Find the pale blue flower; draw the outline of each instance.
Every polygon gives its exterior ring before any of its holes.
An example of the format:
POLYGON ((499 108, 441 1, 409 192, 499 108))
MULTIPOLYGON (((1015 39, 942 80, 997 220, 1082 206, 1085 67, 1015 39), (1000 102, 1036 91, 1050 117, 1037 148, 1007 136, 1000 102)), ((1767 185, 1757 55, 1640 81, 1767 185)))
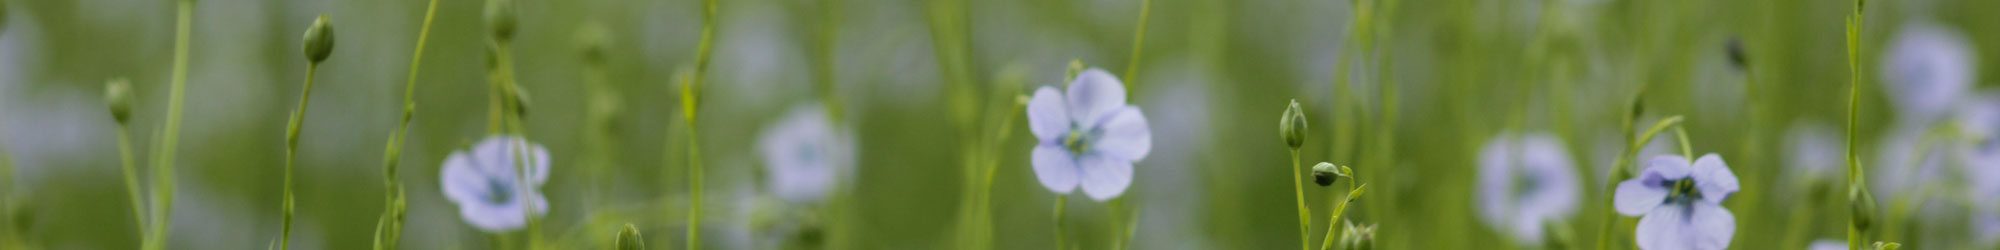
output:
POLYGON ((1845 146, 1844 138, 1838 130, 1827 124, 1816 122, 1796 122, 1787 129, 1784 138, 1788 148, 1789 168, 1798 172, 1794 175, 1810 180, 1834 181, 1844 177, 1845 172, 1844 168, 1845 146))
POLYGON ((1960 107, 1959 117, 1961 134, 1966 140, 1958 147, 1960 159, 1963 163, 1964 177, 1969 189, 1965 194, 1974 209, 1974 217, 1970 224, 1971 230, 1979 243, 1990 244, 2000 240, 2000 96, 1991 93, 1976 96, 1968 105, 1960 107))
POLYGON ((765 129, 758 142, 769 178, 767 185, 779 198, 792 203, 815 203, 821 201, 839 185, 841 179, 851 173, 854 165, 855 146, 851 134, 834 126, 823 105, 807 104, 794 107, 778 121, 765 129))
POLYGON ((1807 249, 1810 250, 1849 250, 1849 243, 1841 240, 1826 240, 1816 240, 1811 243, 1807 249))
POLYGON ((1893 103, 1901 111, 1898 115, 1907 119, 1929 120, 1947 112, 1960 96, 1974 86, 1977 54, 1963 34, 1942 25, 1926 21, 1911 21, 1902 28, 1890 44, 1881 69, 1881 76, 1886 83, 1885 90, 1893 103))
POLYGON ((484 139, 468 150, 454 152, 448 156, 440 174, 442 189, 448 199, 459 206, 462 219, 475 227, 488 232, 504 232, 523 228, 526 223, 526 213, 524 203, 533 205, 532 211, 539 217, 548 213, 548 203, 538 188, 547 181, 551 158, 545 148, 516 136, 496 135, 484 139), (520 166, 527 179, 517 178, 516 158, 527 160, 527 164, 520 166))
POLYGON ((1673 155, 1655 157, 1637 178, 1619 182, 1614 199, 1617 212, 1630 216, 1643 216, 1636 229, 1637 244, 1641 249, 1660 250, 1679 250, 1683 249, 1714 250, 1728 247, 1736 229, 1734 215, 1720 204, 1740 188, 1738 180, 1720 156, 1712 153, 1698 158, 1691 166, 1684 157, 1673 155))
POLYGON ((1094 67, 1078 74, 1064 92, 1048 86, 1038 89, 1028 104, 1027 111, 1031 131, 1040 141, 1032 152, 1032 164, 1040 182, 1054 193, 1067 194, 1080 187, 1090 198, 1101 201, 1119 197, 1133 182, 1133 162, 1143 159, 1151 150, 1151 135, 1146 119, 1138 107, 1126 104, 1125 88, 1115 76, 1094 67))
POLYGON ((1478 200, 1481 206, 1481 217, 1488 225, 1514 236, 1516 242, 1535 245, 1543 239, 1544 225, 1562 221, 1576 210, 1580 193, 1580 182, 1573 159, 1558 137, 1544 133, 1532 133, 1520 136, 1502 136, 1494 138, 1483 147, 1478 161, 1480 172, 1478 200))

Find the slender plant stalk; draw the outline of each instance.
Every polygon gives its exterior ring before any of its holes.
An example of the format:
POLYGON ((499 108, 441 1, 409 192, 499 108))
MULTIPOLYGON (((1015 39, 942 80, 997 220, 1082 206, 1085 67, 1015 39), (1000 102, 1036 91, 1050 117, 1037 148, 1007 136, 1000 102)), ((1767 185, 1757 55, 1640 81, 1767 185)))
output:
POLYGON ((1293 167, 1287 170, 1292 173, 1293 178, 1291 178, 1295 189, 1295 196, 1298 209, 1300 226, 1299 224, 1301 245, 1302 249, 1310 250, 1310 238, 1309 234, 1310 218, 1310 211, 1304 201, 1303 195, 1303 191, 1302 177, 1299 172, 1299 160, 1298 151, 1295 147, 1291 152, 1293 167))
POLYGON ((1140 11, 1136 25, 1132 45, 1132 49, 1123 75, 1125 78, 1124 84, 1127 89, 1131 88, 1137 78, 1135 74, 1139 64, 1144 45, 1147 24, 1150 14, 1150 8, 1152 4, 1153 0, 1142 0, 1140 11))
POLYGON ((1335 238, 1337 230, 1341 224, 1340 219, 1343 214, 1347 209, 1348 205, 1358 197, 1365 185, 1356 186, 1355 182, 1358 182, 1353 178, 1349 178, 1349 193, 1336 207, 1331 214, 1327 231, 1322 240, 1321 250, 1331 250, 1337 238, 1335 238))
POLYGON ((1058 250, 1067 249, 1068 245, 1065 241, 1065 234, 1063 225, 1065 221, 1066 207, 1067 200, 1069 195, 1067 194, 1061 194, 1056 198, 1054 213, 1054 224, 1055 248, 1052 248, 1058 250))
POLYGON ((146 234, 145 225, 145 206, 140 189, 137 171, 135 165, 136 160, 132 152, 130 135, 128 126, 121 122, 117 127, 116 133, 121 158, 123 177, 133 210, 135 223, 134 226, 142 237, 146 234))
MULTIPOLYGON (((1847 137, 1846 159, 1848 174, 1847 182, 1850 190, 1858 190, 1859 186, 1865 183, 1863 173, 1858 161, 1855 140, 1859 110, 1859 98, 1861 75, 1859 65, 1860 49, 1859 32, 1863 23, 1865 0, 1856 0, 1853 14, 1847 22, 1846 31, 1848 59, 1850 71, 1850 94, 1848 99, 1847 112, 1848 117, 1846 133, 1847 137)), ((1851 208, 1848 226, 1848 240, 1850 250, 1858 250, 1862 248, 1865 240, 1861 238, 1864 233, 1857 221, 1851 220, 1868 211, 1861 211, 1851 208)), ((1850 191, 1848 197, 1849 204, 1863 201, 1858 199, 1854 192, 1850 191)))
POLYGON ((405 200, 400 183, 399 166, 401 149, 415 110, 414 96, 423 54, 438 5, 438 0, 431 0, 428 4, 425 16, 412 57, 407 77, 399 126, 391 134, 385 150, 384 169, 387 202, 384 214, 382 216, 382 226, 377 227, 374 250, 395 250, 399 244, 401 226, 404 219, 405 200))
POLYGON ((176 26, 176 39, 167 117, 162 138, 159 142, 161 152, 154 155, 154 173, 155 177, 153 219, 151 236, 147 237, 142 249, 155 250, 164 248, 171 217, 173 194, 173 165, 177 150, 178 134, 180 126, 182 105, 185 93, 193 10, 195 1, 191 0, 182 0, 178 2, 178 10, 176 26))
POLYGON ((309 62, 300 101, 297 109, 292 115, 287 126, 284 174, 284 191, 282 205, 282 223, 280 249, 289 249, 289 242, 294 215, 295 199, 294 191, 295 187, 294 178, 296 154, 303 119, 308 106, 313 85, 319 63, 315 62, 309 62))
MULTIPOLYGON (((695 107, 686 107, 690 110, 686 114, 688 125, 687 129, 688 135, 691 195, 687 224, 687 250, 700 249, 700 230, 703 195, 703 180, 704 170, 701 164, 699 149, 696 114, 694 113, 695 107)), ((701 86, 704 82, 704 74, 708 68, 716 22, 716 13, 717 5, 715 0, 703 0, 703 25, 701 33, 701 39, 698 44, 696 58, 696 68, 692 74, 690 85, 701 86)), ((693 97, 692 93, 684 93, 683 98, 689 98, 693 97)))

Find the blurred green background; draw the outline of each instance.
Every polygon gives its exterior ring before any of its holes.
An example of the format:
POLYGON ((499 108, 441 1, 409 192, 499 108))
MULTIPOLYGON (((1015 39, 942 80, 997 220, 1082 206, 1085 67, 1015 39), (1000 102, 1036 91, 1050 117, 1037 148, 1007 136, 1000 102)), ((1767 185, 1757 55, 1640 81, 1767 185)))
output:
MULTIPOLYGON (((841 0, 829 11, 822 0, 723 0, 718 9, 716 43, 699 123, 709 193, 704 241, 714 250, 780 247, 755 222, 772 213, 755 136, 792 106, 815 103, 813 45, 830 42, 835 90, 859 139, 857 170, 830 217, 834 249, 956 249, 968 139, 955 132, 952 88, 972 89, 977 105, 1010 105, 1012 92, 1062 84, 1067 62, 1076 59, 1121 75, 1152 126, 1154 154, 1137 164, 1137 179, 1121 200, 1131 207, 1120 211, 1080 196, 1068 200, 1070 239, 1091 250, 1111 245, 1113 217, 1138 213, 1132 249, 1284 249, 1298 243, 1286 148, 1273 127, 1288 100, 1302 101, 1313 126, 1301 160, 1352 165, 1371 187, 1345 218, 1379 225, 1379 247, 1390 249, 1473 249, 1509 246, 1515 240, 1478 219, 1476 150, 1498 133, 1544 131, 1561 136, 1584 180, 1580 207, 1566 222, 1579 249, 1594 245, 1607 208, 1606 171, 1624 146, 1619 122, 1635 96, 1643 96, 1646 119, 1682 114, 1694 151, 1722 153, 1742 180, 1743 190, 1725 204, 1737 215, 1736 249, 1793 249, 1812 239, 1842 239, 1845 199, 1807 200, 1806 176, 1791 171, 1782 135, 1797 121, 1844 128, 1848 76, 1842 21, 1854 8, 1848 1, 1770 0, 1401 0, 1376 12, 1378 53, 1353 53, 1354 4, 1341 0, 1154 0, 1140 61, 1129 60, 1142 0, 966 0, 963 12, 943 12, 967 20, 969 85, 948 84, 935 55, 931 9, 941 0, 841 0), (1723 47, 1732 36, 1742 39, 1756 84, 1730 64, 1723 47), (1339 56, 1353 56, 1346 89, 1334 85, 1339 56), (1809 224, 1800 241, 1787 242, 1793 222, 1809 224), (1815 218, 1789 216, 1801 209, 1816 210, 1815 218), (815 40, 829 26, 835 40, 815 40), (1118 73, 1136 62, 1137 74, 1118 73)), ((269 245, 278 236, 285 126, 306 71, 298 51, 300 34, 317 14, 331 15, 339 40, 330 60, 321 66, 299 151, 295 246, 299 249, 366 249, 382 206, 381 148, 396 125, 405 77, 427 2, 419 0, 280 1, 203 0, 197 6, 170 249, 253 249, 269 245)), ((694 0, 518 0, 520 30, 514 42, 518 83, 533 95, 528 134, 554 154, 553 179, 542 189, 552 202, 542 235, 563 249, 601 247, 624 222, 636 223, 654 248, 677 249, 684 240, 687 136, 673 72, 692 63, 702 21, 694 0), (614 179, 595 179, 584 173, 588 113, 578 33, 594 25, 608 32, 606 76, 622 112, 608 125, 614 179)), ((113 124, 100 99, 104 80, 130 78, 138 94, 132 132, 142 150, 163 120, 173 47, 174 2, 157 0, 6 0, 0 37, 0 143, 17 176, 0 188, 16 208, 13 226, 29 249, 133 249, 138 243, 121 180, 113 124)), ((503 243, 466 225, 438 189, 438 168, 446 155, 484 137, 486 102, 484 0, 441 0, 416 89, 417 110, 403 157, 410 212, 402 245, 410 249, 492 249, 503 243)), ((1913 0, 1870 3, 1863 31, 1860 137, 1863 162, 1872 162, 1896 111, 1888 105, 1879 74, 1886 42, 1907 23, 1928 20, 1963 33, 1976 50, 1978 91, 1992 87, 2000 60, 2000 0, 1913 0)), ((1045 249, 1052 245, 1054 195, 1038 184, 1027 158, 1035 140, 1020 123, 1000 149, 991 204, 996 249, 1045 249)), ((1923 249, 1993 247, 1957 224, 1961 211, 1936 220, 1887 218, 1897 230, 1872 237, 1923 249)), ((1315 208, 1313 238, 1320 236, 1340 189, 1308 188, 1306 202, 1315 208)), ((1649 152, 1673 152, 1673 137, 1661 136, 1649 152)), ((1877 190, 1885 205, 1904 198, 1877 190)), ((979 119, 982 129, 1000 120, 979 119)))

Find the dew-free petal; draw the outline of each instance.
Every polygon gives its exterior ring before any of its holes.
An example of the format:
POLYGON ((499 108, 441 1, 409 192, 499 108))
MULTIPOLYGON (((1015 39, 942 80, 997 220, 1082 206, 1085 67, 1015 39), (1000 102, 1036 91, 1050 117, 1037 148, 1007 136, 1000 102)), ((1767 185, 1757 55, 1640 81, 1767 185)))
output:
POLYGON ((1045 187, 1057 194, 1067 194, 1071 192, 1077 187, 1081 173, 1077 166, 1076 158, 1065 148, 1059 144, 1045 142, 1035 147, 1032 153, 1032 164, 1038 179, 1045 187))
POLYGON ((1053 87, 1045 86, 1038 89, 1030 99, 1026 111, 1030 129, 1037 139, 1044 141, 1062 141, 1072 127, 1073 123, 1063 95, 1053 87))
POLYGON ((1713 249, 1717 250, 1727 248, 1731 242, 1736 229, 1735 219, 1732 213, 1718 204, 1700 201, 1690 204, 1693 208, 1689 224, 1687 235, 1691 236, 1693 249, 1713 249))
POLYGON ((1698 158, 1694 164, 1691 175, 1702 195, 1703 201, 1719 204, 1730 195, 1740 190, 1740 184, 1738 179, 1728 167, 1724 161, 1719 155, 1711 153, 1698 158))
POLYGON ((1637 178, 1620 182, 1615 191, 1614 201, 1616 210, 1621 214, 1633 216, 1649 213, 1659 207, 1670 193, 1668 189, 1647 183, 1646 178, 1637 178))
POLYGON ((462 203, 481 202, 485 194, 492 191, 488 190, 489 185, 485 180, 485 176, 475 170, 473 164, 465 152, 454 152, 448 156, 439 176, 441 185, 447 198, 456 203, 462 203))
POLYGON ((1655 177, 1667 180, 1676 180, 1686 178, 1692 171, 1689 166, 1689 162, 1686 158, 1675 155, 1656 156, 1642 171, 1641 177, 1655 177))
POLYGON ((1635 235, 1637 245, 1643 250, 1693 250, 1695 245, 1691 237, 1692 229, 1688 215, 1692 210, 1684 206, 1658 206, 1644 216, 1636 227, 1635 235))
POLYGON ((1151 136, 1149 127, 1145 117, 1139 108, 1134 106, 1126 106, 1111 113, 1099 128, 1102 134, 1092 145, 1096 151, 1108 154, 1120 159, 1135 160, 1143 159, 1149 154, 1151 147, 1151 136))
POLYGON ((1067 89, 1066 95, 1069 114, 1072 120, 1081 123, 1087 123, 1101 120, 1103 116, 1117 109, 1126 105, 1126 92, 1122 83, 1114 76, 1100 69, 1092 68, 1078 74, 1076 78, 1067 89))
POLYGON ((1082 171, 1081 185, 1086 194, 1095 200, 1103 201, 1118 197, 1131 185, 1134 175, 1133 165, 1130 160, 1120 159, 1114 156, 1099 154, 1086 154, 1077 162, 1082 171))

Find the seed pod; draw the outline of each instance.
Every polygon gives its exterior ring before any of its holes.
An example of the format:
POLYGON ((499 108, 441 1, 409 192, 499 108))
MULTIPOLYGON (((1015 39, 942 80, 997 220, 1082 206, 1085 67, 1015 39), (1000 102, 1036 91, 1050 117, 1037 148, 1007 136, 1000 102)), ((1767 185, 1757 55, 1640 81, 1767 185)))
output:
POLYGON ((512 0, 489 0, 486 6, 485 13, 485 18, 494 38, 498 41, 510 41, 515 34, 516 26, 516 11, 512 0))
POLYGON ((124 79, 113 79, 106 82, 104 100, 111 114, 115 121, 122 125, 127 123, 131 115, 133 96, 129 81, 124 79))
POLYGON ((1335 165, 1327 162, 1322 162, 1315 165, 1312 169, 1312 171, 1315 183, 1321 186, 1330 186, 1340 177, 1345 177, 1345 175, 1341 174, 1335 165))
POLYGON ((323 14, 316 19, 303 35, 303 44, 302 48, 305 55, 309 62, 314 63, 322 62, 328 58, 335 45, 335 38, 333 28, 330 23, 329 17, 323 14))
POLYGON ((1279 129, 1282 137, 1291 149, 1299 149, 1303 144, 1308 126, 1301 107, 1297 101, 1293 98, 1281 118, 1279 129))

